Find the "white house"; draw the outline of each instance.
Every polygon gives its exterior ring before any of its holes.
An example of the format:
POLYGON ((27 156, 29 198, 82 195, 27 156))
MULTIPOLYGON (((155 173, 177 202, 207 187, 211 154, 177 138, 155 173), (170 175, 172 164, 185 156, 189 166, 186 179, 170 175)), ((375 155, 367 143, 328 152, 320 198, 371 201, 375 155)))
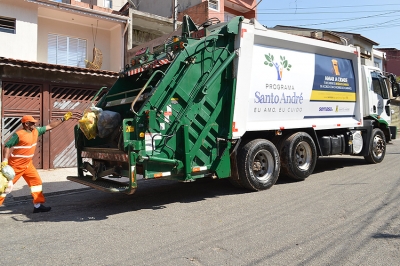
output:
POLYGON ((83 2, 72 0, 64 1, 32 0, 1 0, 0 5, 0 57, 77 67, 86 67, 85 60, 91 62, 93 58, 93 47, 98 48, 101 52, 101 70, 120 71, 124 64, 124 35, 130 21, 129 17, 121 14, 114 10, 83 2))

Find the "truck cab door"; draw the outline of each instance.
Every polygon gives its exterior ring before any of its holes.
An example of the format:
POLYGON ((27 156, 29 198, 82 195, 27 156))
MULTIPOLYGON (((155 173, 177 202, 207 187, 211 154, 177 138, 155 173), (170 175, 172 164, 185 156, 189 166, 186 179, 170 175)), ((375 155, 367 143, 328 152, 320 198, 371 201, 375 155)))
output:
POLYGON ((380 72, 376 71, 371 71, 370 73, 372 81, 370 91, 370 99, 372 102, 371 106, 372 108, 371 112, 376 115, 385 120, 389 125, 391 121, 390 101, 388 89, 385 81, 386 77, 381 74, 380 72))

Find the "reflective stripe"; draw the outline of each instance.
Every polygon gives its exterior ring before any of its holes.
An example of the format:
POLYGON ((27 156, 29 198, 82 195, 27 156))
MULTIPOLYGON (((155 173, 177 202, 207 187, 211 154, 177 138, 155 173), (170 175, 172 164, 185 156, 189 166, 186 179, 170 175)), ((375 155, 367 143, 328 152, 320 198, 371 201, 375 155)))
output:
POLYGON ((30 158, 34 156, 34 154, 30 155, 17 155, 11 154, 11 157, 22 158, 30 158))
POLYGON ((194 167, 192 170, 192 172, 196 172, 203 171, 207 170, 207 166, 202 166, 198 167, 194 167))
POLYGON ((27 163, 33 159, 37 145, 38 135, 38 130, 35 129, 30 132, 25 130, 19 130, 15 133, 18 135, 19 141, 13 148, 12 154, 9 159, 9 164, 12 165, 19 165, 22 167, 26 166, 27 163))
POLYGON ((29 149, 37 145, 37 143, 35 143, 30 146, 13 146, 14 149, 29 149))
POLYGON ((5 198, 7 194, 5 193, 1 194, 0 193, 0 198, 5 198))
POLYGON ((34 186, 30 187, 32 193, 38 192, 42 192, 42 185, 36 185, 38 186, 34 186))
POLYGON ((157 178, 166 176, 170 176, 171 174, 171 172, 162 172, 160 173, 156 173, 154 174, 154 178, 157 178))

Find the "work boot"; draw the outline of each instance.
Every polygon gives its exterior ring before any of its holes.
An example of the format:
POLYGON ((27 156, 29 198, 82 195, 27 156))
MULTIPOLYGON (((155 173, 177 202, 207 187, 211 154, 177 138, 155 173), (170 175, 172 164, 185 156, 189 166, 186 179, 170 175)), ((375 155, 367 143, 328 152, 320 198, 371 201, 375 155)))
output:
POLYGON ((45 207, 42 203, 38 208, 34 207, 33 213, 46 212, 47 212, 51 210, 51 207, 45 207))

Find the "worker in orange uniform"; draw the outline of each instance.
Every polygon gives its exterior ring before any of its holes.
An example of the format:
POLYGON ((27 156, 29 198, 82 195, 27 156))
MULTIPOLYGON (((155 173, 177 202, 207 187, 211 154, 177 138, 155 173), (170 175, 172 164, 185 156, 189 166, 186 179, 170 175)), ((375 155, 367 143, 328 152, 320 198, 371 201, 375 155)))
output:
MULTIPOLYGON (((1 164, 3 168, 8 164, 15 170, 15 176, 12 182, 15 184, 21 176, 24 178, 31 190, 34 206, 33 213, 46 212, 50 211, 51 207, 44 206, 45 199, 42 190, 42 181, 32 161, 36 148, 38 137, 42 135, 46 132, 58 126, 63 122, 68 120, 72 116, 72 112, 68 112, 59 120, 50 123, 49 125, 41 127, 34 127, 37 121, 32 116, 28 115, 23 116, 21 121, 23 128, 12 135, 10 139, 6 142, 3 154, 3 160, 1 164), (11 148, 13 149, 11 154, 11 148)), ((4 193, 0 195, 0 206, 2 205, 7 195, 4 193)))

